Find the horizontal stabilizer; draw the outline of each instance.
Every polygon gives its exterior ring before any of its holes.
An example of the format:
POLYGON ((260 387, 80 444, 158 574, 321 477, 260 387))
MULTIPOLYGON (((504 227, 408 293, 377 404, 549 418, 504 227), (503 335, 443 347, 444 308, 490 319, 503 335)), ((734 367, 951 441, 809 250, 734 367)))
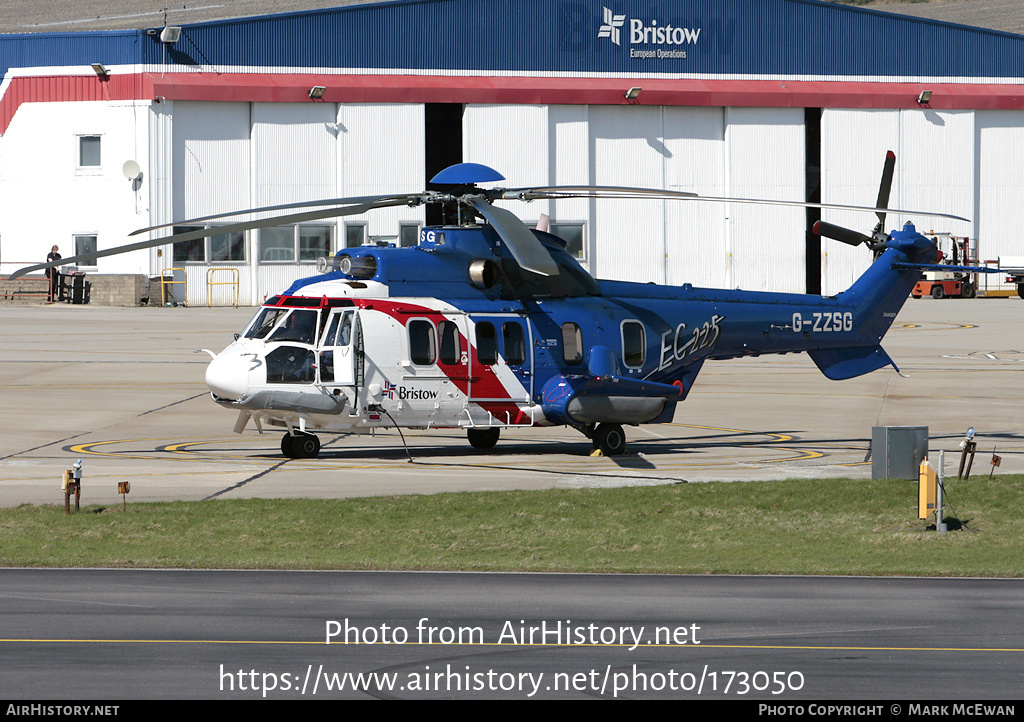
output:
POLYGON ((852 347, 808 351, 809 355, 822 373, 831 380, 843 380, 856 377, 890 365, 899 372, 895 364, 885 351, 877 344, 876 346, 852 347))
POLYGON ((986 267, 966 266, 943 264, 894 263, 892 267, 898 269, 916 269, 922 271, 956 272, 967 273, 1004 273, 1004 269, 986 267))

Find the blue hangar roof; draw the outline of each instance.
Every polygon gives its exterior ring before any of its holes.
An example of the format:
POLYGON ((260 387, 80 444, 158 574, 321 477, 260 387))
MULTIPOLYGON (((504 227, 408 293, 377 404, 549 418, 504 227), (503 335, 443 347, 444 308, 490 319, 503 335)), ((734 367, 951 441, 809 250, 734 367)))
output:
POLYGON ((103 64, 178 65, 191 68, 338 69, 549 74, 655 76, 758 76, 823 78, 1024 78, 1024 37, 811 0, 486 0, 406 0, 185 25, 179 42, 166 46, 145 30, 0 36, 0 69, 103 64))

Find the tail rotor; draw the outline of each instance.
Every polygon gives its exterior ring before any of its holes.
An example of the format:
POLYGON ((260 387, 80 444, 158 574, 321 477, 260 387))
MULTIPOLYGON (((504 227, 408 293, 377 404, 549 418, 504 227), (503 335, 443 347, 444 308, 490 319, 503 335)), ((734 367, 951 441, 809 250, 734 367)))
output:
POLYGON ((896 156, 890 149, 887 153, 883 168, 876 204, 876 214, 878 221, 871 234, 867 235, 853 230, 823 221, 817 221, 813 227, 813 232, 820 236, 830 238, 854 246, 863 244, 868 246, 874 253, 876 257, 883 252, 890 237, 885 230, 885 224, 895 167, 896 156))

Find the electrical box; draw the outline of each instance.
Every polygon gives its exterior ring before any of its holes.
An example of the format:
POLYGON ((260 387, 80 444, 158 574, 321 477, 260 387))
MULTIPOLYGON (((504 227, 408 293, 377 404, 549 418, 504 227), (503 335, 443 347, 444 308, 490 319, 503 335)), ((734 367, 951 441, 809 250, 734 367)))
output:
POLYGON ((914 480, 918 475, 918 468, 921 462, 927 458, 928 450, 928 426, 877 426, 872 428, 871 450, 872 472, 872 479, 899 479, 914 480))
POLYGON ((918 513, 919 519, 925 519, 935 512, 936 506, 937 482, 937 473, 930 465, 926 459, 919 466, 918 513))

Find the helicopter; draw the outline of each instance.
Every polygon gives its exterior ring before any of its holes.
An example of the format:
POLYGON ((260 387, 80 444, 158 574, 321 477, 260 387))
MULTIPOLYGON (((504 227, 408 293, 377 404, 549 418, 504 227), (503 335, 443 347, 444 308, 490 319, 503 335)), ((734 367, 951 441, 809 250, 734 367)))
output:
MULTIPOLYGON (((234 431, 241 434, 251 420, 260 434, 270 426, 284 431, 280 450, 287 458, 314 459, 322 447, 317 433, 370 433, 379 428, 465 429, 469 443, 480 451, 495 447, 503 428, 564 425, 583 433, 603 455, 617 456, 626 450, 625 426, 670 422, 707 360, 805 352, 828 379, 843 380, 895 364, 880 344, 921 273, 936 266, 942 254, 908 222, 900 231, 883 230, 887 212, 920 213, 887 208, 896 159, 888 152, 875 207, 699 196, 689 192, 610 186, 551 186, 509 189, 479 187, 505 179, 497 170, 477 163, 459 163, 433 177, 434 190, 419 193, 332 199, 263 207, 139 229, 133 235, 240 215, 288 211, 283 215, 163 236, 87 255, 91 258, 237 231, 363 213, 391 206, 441 204, 445 222, 422 229, 417 247, 368 245, 340 250, 312 276, 297 281, 263 305, 230 345, 213 357, 204 376, 214 402, 238 413, 234 431), (532 229, 495 201, 563 198, 665 199, 780 204, 875 211, 879 221, 870 235, 818 221, 815 233, 852 245, 867 245, 876 260, 849 289, 833 297, 788 293, 714 289, 595 279, 568 253, 566 241, 542 228, 532 229)), ((48 266, 42 264, 18 270, 11 278, 48 266)), ((962 220, 958 215, 927 213, 962 220)))

